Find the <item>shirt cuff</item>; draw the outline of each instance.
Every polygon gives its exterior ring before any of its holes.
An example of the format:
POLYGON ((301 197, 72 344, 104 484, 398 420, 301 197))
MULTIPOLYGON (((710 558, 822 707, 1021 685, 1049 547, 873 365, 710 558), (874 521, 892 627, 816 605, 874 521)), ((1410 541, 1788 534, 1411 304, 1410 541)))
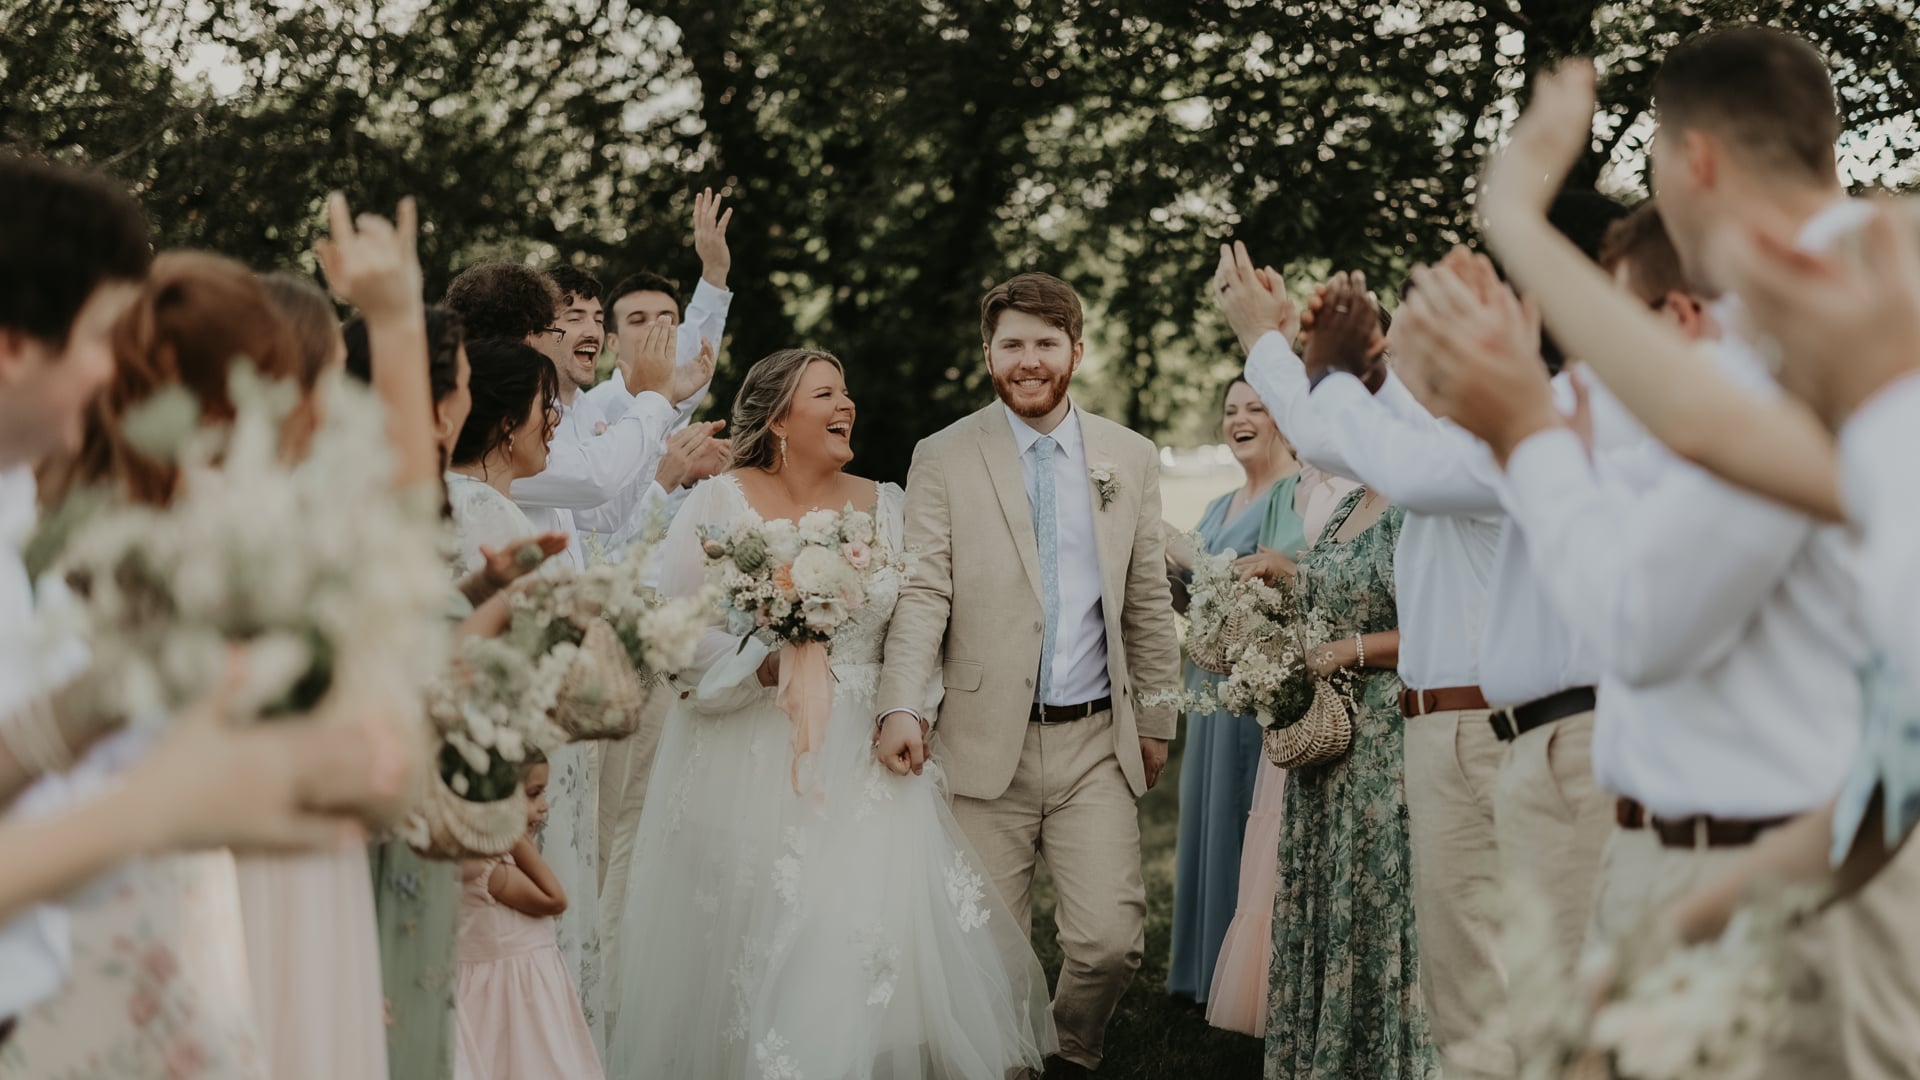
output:
POLYGON ((1577 435, 1565 428, 1557 427, 1528 437, 1509 457, 1503 489, 1503 501, 1516 518, 1525 519, 1517 507, 1542 505, 1566 490, 1569 476, 1591 475, 1592 466, 1577 435))
POLYGON ((1901 377, 1870 398, 1842 426, 1838 439, 1841 464, 1842 498, 1849 515, 1859 526, 1869 526, 1876 514, 1885 513, 1884 493, 1902 491, 1910 486, 1910 466, 1915 448, 1920 448, 1920 392, 1920 372, 1901 377))
POLYGON ((1338 407, 1344 405, 1349 406, 1369 401, 1374 396, 1359 379, 1345 371, 1326 369, 1314 383, 1311 396, 1317 404, 1338 407))
POLYGON ((656 435, 663 440, 667 433, 665 425, 671 422, 675 414, 674 407, 664 394, 649 390, 634 396, 628 410, 622 415, 621 420, 635 419, 651 429, 657 427, 656 435))
POLYGON ((714 285, 703 277, 697 281, 691 300, 688 306, 689 311, 696 306, 714 308, 717 314, 724 315, 728 312, 734 294, 730 290, 714 285))

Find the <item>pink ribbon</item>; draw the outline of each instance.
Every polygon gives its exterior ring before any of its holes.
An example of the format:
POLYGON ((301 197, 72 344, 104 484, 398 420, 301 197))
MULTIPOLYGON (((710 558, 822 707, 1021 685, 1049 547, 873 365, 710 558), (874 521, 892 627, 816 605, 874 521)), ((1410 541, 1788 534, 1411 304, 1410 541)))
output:
POLYGON ((804 794, 818 786, 813 776, 803 785, 801 778, 803 760, 811 767, 811 756, 824 746, 832 705, 832 674, 828 649, 823 642, 782 645, 777 701, 792 723, 794 758, 791 771, 791 781, 795 791, 804 794))

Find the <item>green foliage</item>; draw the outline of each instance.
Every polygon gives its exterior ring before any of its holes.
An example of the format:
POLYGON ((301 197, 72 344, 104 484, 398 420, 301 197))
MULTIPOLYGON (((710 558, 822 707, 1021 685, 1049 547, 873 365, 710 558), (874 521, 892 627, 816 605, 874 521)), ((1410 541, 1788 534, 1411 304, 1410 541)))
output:
MULTIPOLYGON (((1467 0, 910 0, 434 0, 285 4, 254 0, 0 0, 0 21, 16 44, 0 62, 0 140, 98 164, 138 185, 166 244, 209 246, 263 267, 313 267, 308 251, 330 187, 375 210, 410 192, 422 200, 430 291, 478 257, 578 261, 611 278, 644 266, 693 284, 689 206, 700 185, 723 186, 736 206, 733 327, 719 385, 723 405, 750 361, 796 343, 828 347, 846 360, 862 412, 859 469, 899 478, 914 440, 987 400, 975 330, 978 296, 991 281, 1026 268, 1048 269, 1074 280, 1090 303, 1090 358, 1081 397, 1144 432, 1209 430, 1217 384, 1238 365, 1203 292, 1221 240, 1235 235, 1294 277, 1356 267, 1391 288, 1410 265, 1469 237, 1474 170, 1524 97, 1526 73, 1574 52, 1600 56, 1607 113, 1582 180, 1635 184, 1648 82, 1665 48, 1700 28, 1752 20, 1803 31, 1831 54, 1853 130, 1913 114, 1920 56, 1911 2, 1467 0), (206 42, 230 51, 244 77, 228 95, 180 74, 206 42)), ((1889 144, 1868 155, 1877 174, 1909 168, 1914 147, 1889 144)))

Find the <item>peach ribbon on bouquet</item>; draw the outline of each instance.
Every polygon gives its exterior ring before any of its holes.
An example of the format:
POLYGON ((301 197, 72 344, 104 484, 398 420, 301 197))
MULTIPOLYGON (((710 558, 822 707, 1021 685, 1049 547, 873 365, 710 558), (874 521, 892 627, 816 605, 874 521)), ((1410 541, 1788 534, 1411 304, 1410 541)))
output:
POLYGON ((824 747, 832 705, 832 674, 828 649, 823 642, 782 645, 777 701, 792 723, 794 757, 790 780, 797 793, 805 794, 818 789, 818 773, 814 768, 816 754, 824 747), (803 771, 810 773, 803 782, 803 771))

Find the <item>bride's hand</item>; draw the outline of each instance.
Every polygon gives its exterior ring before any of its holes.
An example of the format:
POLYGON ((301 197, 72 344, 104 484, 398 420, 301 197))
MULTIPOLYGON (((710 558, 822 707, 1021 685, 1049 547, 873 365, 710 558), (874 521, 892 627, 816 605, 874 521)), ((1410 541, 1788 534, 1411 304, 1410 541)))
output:
POLYGON ((778 686, 780 678, 780 658, 782 654, 782 650, 775 650, 768 655, 758 668, 756 674, 759 682, 762 687, 772 688, 778 686))
POLYGON ((874 740, 876 759, 896 775, 920 774, 929 756, 926 745, 927 723, 907 712, 895 710, 883 718, 874 740))

